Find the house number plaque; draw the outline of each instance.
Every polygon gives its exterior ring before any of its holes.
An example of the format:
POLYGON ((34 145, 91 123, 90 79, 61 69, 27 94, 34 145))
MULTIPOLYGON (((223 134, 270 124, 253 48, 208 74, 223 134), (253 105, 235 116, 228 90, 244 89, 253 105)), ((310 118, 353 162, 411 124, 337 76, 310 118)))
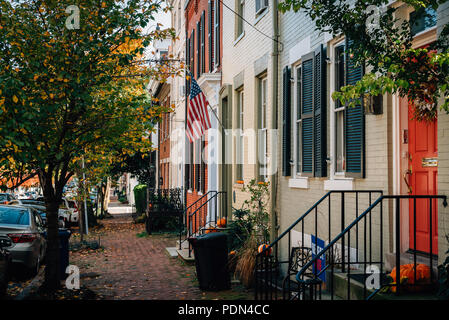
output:
POLYGON ((438 166, 438 162, 437 158, 422 158, 422 167, 436 167, 438 166))

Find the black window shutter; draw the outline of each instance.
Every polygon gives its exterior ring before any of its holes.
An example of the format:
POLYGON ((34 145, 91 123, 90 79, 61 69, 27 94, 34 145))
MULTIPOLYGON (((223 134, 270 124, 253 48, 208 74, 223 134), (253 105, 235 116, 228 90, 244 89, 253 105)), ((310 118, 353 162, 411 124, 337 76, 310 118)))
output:
MULTIPOLYGON (((363 178, 365 175, 364 161, 365 163, 365 123, 364 112, 362 103, 362 99, 359 99, 357 105, 354 107, 347 107, 345 111, 345 140, 346 148, 345 152, 346 164, 346 175, 350 177, 358 177, 363 178)), ((363 77, 363 66, 358 66, 349 54, 349 49, 351 45, 351 41, 347 39, 346 42, 346 85, 354 85, 363 77)))
POLYGON ((326 143, 327 137, 326 126, 327 128, 326 117, 326 54, 324 46, 321 44, 315 52, 314 63, 314 177, 326 177, 327 173, 327 165, 326 161, 327 155, 327 148, 326 143))
POLYGON ((313 118, 313 99, 314 97, 313 90, 314 56, 314 52, 313 52, 302 57, 302 92, 301 115, 301 124, 302 146, 302 173, 305 175, 313 175, 313 131, 314 127, 313 118))
POLYGON ((215 31, 215 39, 216 45, 215 43, 216 48, 215 59, 215 64, 218 66, 220 63, 220 2, 222 1, 217 0, 216 3, 215 9, 216 11, 216 17, 215 26, 216 24, 215 31))
POLYGON ((212 0, 209 0, 208 5, 208 60, 208 64, 209 72, 212 72, 213 68, 213 11, 213 7, 212 0))
POLYGON ((290 176, 291 174, 290 157, 291 159, 291 84, 290 80, 291 76, 291 70, 287 65, 283 71, 283 125, 282 148, 282 176, 290 176))
MULTIPOLYGON (((187 70, 191 71, 190 60, 190 38, 187 38, 186 43, 186 64, 187 70)), ((188 91, 189 93, 190 88, 189 83, 190 85, 190 82, 186 76, 185 88, 186 86, 186 94, 185 92, 186 96, 188 91)))
POLYGON ((204 73, 205 71, 205 13, 203 10, 201 17, 201 73, 204 73))
POLYGON ((197 46, 196 50, 197 64, 197 78, 199 78, 201 74, 201 25, 199 20, 197 23, 197 46))
POLYGON ((195 73, 195 34, 194 30, 192 30, 191 37, 191 48, 190 52, 191 66, 191 72, 193 76, 195 73))

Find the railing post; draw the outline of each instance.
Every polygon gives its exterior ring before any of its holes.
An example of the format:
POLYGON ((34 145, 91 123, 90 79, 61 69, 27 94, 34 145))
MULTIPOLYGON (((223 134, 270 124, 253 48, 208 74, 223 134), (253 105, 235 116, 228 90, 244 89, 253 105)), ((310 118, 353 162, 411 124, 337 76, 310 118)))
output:
MULTIPOLYGON (((345 228, 345 194, 342 190, 341 195, 341 232, 342 234, 345 228)), ((345 244, 345 240, 343 236, 342 239, 342 246, 341 250, 342 258, 341 256, 342 262, 342 272, 345 272, 345 254, 344 250, 345 244)))
POLYGON ((396 237, 395 235, 396 241, 395 245, 396 247, 396 295, 399 295, 400 287, 400 198, 396 198, 396 211, 395 213, 396 217, 395 221, 396 225, 395 224, 396 233, 396 237))

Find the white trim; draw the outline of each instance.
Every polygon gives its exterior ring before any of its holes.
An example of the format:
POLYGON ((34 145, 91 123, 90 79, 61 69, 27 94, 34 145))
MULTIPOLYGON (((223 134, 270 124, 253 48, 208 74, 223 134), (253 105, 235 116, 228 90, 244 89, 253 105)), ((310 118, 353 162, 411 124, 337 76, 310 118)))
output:
POLYGON ((245 35, 245 31, 244 31, 235 39, 233 44, 234 46, 238 44, 239 41, 240 43, 240 41, 245 35))
POLYGON ((393 194, 401 194, 401 153, 401 139, 400 112, 399 108, 400 106, 399 101, 399 97, 396 95, 394 95, 392 101, 392 108, 393 112, 392 117, 393 117, 392 122, 392 126, 393 136, 392 134, 393 144, 393 194))
POLYGON ((353 178, 347 178, 345 179, 335 179, 325 180, 324 183, 324 190, 328 191, 335 190, 354 190, 353 178))
POLYGON ((339 45, 345 41, 345 38, 337 40, 333 43, 329 44, 328 56, 331 62, 330 66, 329 77, 330 81, 329 90, 329 101, 328 99, 330 114, 330 123, 329 127, 330 131, 330 139, 329 143, 330 147, 330 165, 329 176, 331 180, 335 179, 337 175, 335 171, 335 161, 336 145, 335 141, 336 137, 336 132, 335 134, 336 127, 335 102, 332 98, 332 94, 335 90, 335 48, 339 45))
POLYGON ((299 177, 295 178, 292 178, 288 180, 288 184, 289 188, 296 188, 305 189, 309 189, 309 181, 308 177, 299 177))

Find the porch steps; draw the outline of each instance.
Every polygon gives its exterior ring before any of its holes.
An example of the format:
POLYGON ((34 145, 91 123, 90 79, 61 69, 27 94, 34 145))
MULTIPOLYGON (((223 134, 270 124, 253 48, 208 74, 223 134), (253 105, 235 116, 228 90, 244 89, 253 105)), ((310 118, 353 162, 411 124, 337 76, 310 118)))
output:
POLYGON ((178 257, 178 253, 177 251, 178 247, 166 247, 166 251, 167 253, 170 257, 171 258, 176 258, 178 257))
MULTIPOLYGON (((391 270, 395 267, 396 263, 396 257, 394 253, 386 253, 386 257, 385 266, 386 270, 391 270)), ((414 263, 413 253, 407 252, 403 252, 405 253, 401 253, 400 260, 400 265, 410 264, 414 263)), ((417 264, 422 264, 430 266, 429 259, 428 255, 427 257, 423 255, 418 253, 416 256, 417 260, 417 264)), ((432 270, 434 275, 434 279, 437 279, 438 273, 438 258, 433 256, 432 261, 432 270)))
POLYGON ((190 258, 189 256, 189 252, 188 247, 186 250, 185 248, 180 250, 179 247, 176 250, 179 258, 183 261, 189 264, 194 264, 195 260, 194 256, 194 252, 192 250, 190 258))
MULTIPOLYGON (((437 296, 433 293, 426 292, 412 293, 402 293, 398 296, 393 293, 380 293, 380 292, 373 296, 372 300, 438 300, 437 296)), ((348 281, 347 274, 338 273, 334 273, 334 299, 343 300, 348 300, 347 291, 347 285, 348 281)), ((350 300, 364 300, 364 287, 363 283, 351 277, 350 278, 349 282, 350 284, 350 300)), ((366 295, 368 296, 375 291, 371 289, 366 289, 366 295)))

